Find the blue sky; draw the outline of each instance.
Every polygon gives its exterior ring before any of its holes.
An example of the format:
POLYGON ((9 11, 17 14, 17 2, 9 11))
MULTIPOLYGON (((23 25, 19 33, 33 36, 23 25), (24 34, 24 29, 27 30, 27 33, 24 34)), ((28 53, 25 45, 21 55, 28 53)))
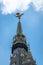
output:
MULTIPOLYGON (((25 11, 23 17, 22 15, 21 21, 23 33, 26 37, 27 41, 27 43, 31 44, 30 45, 30 49, 34 59, 36 60, 37 65, 42 65, 43 63, 43 11, 39 10, 40 11, 36 11, 34 6, 32 5, 34 4, 30 4, 30 8, 25 11)), ((16 33, 17 26, 18 20, 13 14, 9 14, 5 15, 2 14, 0 10, 0 65, 9 65, 10 63, 11 47, 13 39, 13 37, 16 33)))

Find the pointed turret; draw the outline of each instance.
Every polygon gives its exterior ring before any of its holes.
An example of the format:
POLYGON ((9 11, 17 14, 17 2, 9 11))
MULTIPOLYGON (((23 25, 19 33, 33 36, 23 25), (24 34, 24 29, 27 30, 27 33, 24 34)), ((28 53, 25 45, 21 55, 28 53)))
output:
POLYGON ((17 34, 14 36, 13 41, 12 54, 14 50, 15 49, 19 47, 20 48, 24 48, 27 52, 28 50, 26 39, 25 35, 22 34, 22 29, 21 25, 20 18, 23 14, 18 13, 17 12, 16 17, 18 17, 19 20, 17 28, 17 34))

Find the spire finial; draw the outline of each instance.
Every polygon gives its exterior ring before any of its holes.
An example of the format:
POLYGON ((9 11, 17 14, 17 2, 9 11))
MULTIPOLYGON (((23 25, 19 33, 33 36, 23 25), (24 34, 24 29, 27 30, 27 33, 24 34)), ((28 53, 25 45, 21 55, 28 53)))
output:
POLYGON ((24 13, 16 13, 16 18, 17 16, 19 20, 17 30, 17 34, 22 34, 22 29, 20 19, 23 14, 24 13))
POLYGON ((16 17, 18 17, 20 23, 20 19, 23 14, 24 13, 16 13, 16 17))

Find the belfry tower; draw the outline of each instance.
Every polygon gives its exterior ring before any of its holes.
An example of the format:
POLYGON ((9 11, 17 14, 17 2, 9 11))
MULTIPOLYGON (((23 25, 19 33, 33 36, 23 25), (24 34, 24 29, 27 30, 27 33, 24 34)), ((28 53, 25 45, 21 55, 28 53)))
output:
POLYGON ((15 36, 13 38, 12 50, 12 54, 10 58, 10 65, 36 65, 36 64, 35 60, 34 60, 32 55, 30 51, 30 48, 28 46, 30 45, 27 45, 26 38, 24 34, 22 33, 22 29, 21 25, 20 18, 23 14, 18 13, 17 12, 16 17, 18 17, 19 20, 17 28, 17 32, 15 36))

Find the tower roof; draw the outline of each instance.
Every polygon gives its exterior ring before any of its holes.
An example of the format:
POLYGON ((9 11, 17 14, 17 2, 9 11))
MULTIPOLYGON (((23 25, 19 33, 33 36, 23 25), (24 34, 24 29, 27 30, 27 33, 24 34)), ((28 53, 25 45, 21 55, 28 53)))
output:
POLYGON ((19 20, 17 28, 17 33, 13 38, 12 53, 10 65, 36 65, 36 64, 35 60, 34 60, 30 50, 30 47, 27 47, 30 45, 27 46, 26 38, 24 34, 22 34, 22 29, 21 25, 20 18, 22 15, 21 13, 17 13, 16 16, 16 18, 17 16, 19 20))
POLYGON ((22 29, 21 25, 20 18, 23 14, 19 13, 16 13, 16 18, 17 16, 19 20, 17 28, 17 33, 13 38, 13 43, 12 54, 14 50, 14 49, 19 48, 17 47, 22 48, 24 48, 28 53, 28 48, 26 42, 27 44, 25 35, 22 34, 22 29))

